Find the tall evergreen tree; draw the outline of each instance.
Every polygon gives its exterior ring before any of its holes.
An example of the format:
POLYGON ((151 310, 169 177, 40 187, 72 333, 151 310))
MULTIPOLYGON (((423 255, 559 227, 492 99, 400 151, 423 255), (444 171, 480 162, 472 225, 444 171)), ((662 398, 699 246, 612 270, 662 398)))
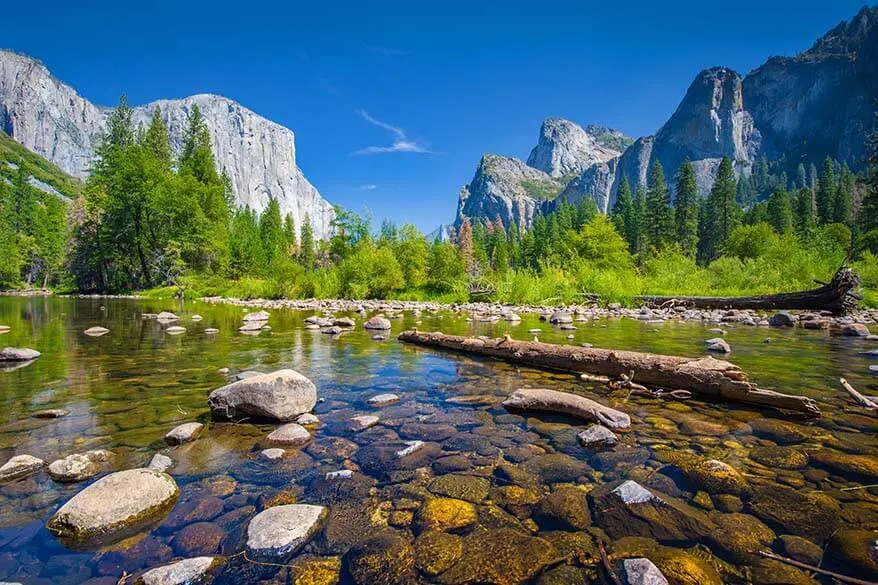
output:
POLYGON ((797 167, 796 174, 796 183, 795 188, 799 189, 808 187, 808 182, 805 167, 803 163, 799 163, 797 167))
POLYGON ((473 228, 469 218, 464 217, 459 231, 458 240, 458 247, 464 263, 466 274, 472 275, 474 270, 473 228))
POLYGON ((279 205, 276 199, 272 197, 269 200, 267 207, 260 216, 259 223, 260 238, 262 242, 263 249, 265 253, 266 262, 269 266, 282 255, 284 239, 282 222, 279 205))
POLYGON ((855 183, 855 178, 847 164, 844 164, 840 175, 836 193, 833 218, 834 223, 841 223, 850 226, 852 223, 853 196, 855 183))
POLYGON ((306 215, 302 220, 299 230, 299 261, 305 268, 310 270, 315 267, 315 242, 313 228, 311 224, 310 218, 306 215))
POLYGON ((792 233, 794 225, 792 206, 788 192, 781 186, 777 186, 768 200, 767 209, 767 215, 768 223, 780 234, 792 233))
POLYGON ((210 185, 222 185, 222 179, 216 169, 211 144, 210 132, 197 104, 194 104, 187 114, 187 125, 183 138, 183 144, 180 154, 178 165, 181 173, 190 174, 203 184, 210 185))
POLYGON ((616 200, 611 212, 611 218, 617 231, 627 242, 630 250, 633 252, 635 248, 636 238, 636 228, 634 214, 634 204, 629 183, 627 177, 623 177, 616 195, 616 200))
POLYGON ((697 185, 694 167, 687 157, 677 172, 676 183, 674 213, 676 229, 676 239, 685 254, 694 257, 697 249, 698 231, 698 198, 697 185))
POLYGON ((794 220, 797 233, 801 236, 805 236, 813 229, 816 223, 816 218, 814 209, 813 192, 811 188, 804 187, 799 189, 795 199, 794 220))
POLYGON ((820 177, 816 196, 818 219, 821 224, 833 223, 836 206, 836 201, 837 185, 835 173, 835 163, 831 158, 827 157, 824 161, 820 177))
POLYGON ((633 202, 632 225, 633 232, 635 235, 634 247, 633 254, 639 254, 645 250, 646 242, 645 227, 647 215, 646 188, 641 184, 637 185, 633 202))
POLYGON ((657 248, 662 248, 673 239, 674 231, 674 223, 670 194, 662 165, 659 161, 655 160, 651 168, 648 180, 648 186, 646 201, 645 235, 648 247, 657 248))
POLYGON ((142 144, 164 170, 169 171, 173 164, 173 156, 170 144, 169 132, 166 124, 161 114, 160 108, 156 106, 153 112, 150 124, 142 140, 142 144))
POLYGON ((704 214, 704 219, 706 223, 700 248, 700 256, 703 262, 713 261, 721 255, 724 246, 732 230, 740 224, 740 209, 736 202, 736 183, 734 171, 731 160, 727 157, 723 157, 718 169, 716 179, 706 202, 704 214))

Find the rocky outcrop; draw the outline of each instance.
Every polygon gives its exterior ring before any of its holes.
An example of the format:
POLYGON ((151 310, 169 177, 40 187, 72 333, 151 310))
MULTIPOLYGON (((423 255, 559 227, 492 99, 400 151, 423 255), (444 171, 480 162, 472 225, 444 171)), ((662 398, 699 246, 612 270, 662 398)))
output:
MULTIPOLYGON (((554 178, 571 178, 577 176, 595 164, 605 163, 619 156, 621 151, 609 148, 597 140, 589 132, 573 122, 560 118, 549 118, 543 122, 538 141, 527 160, 529 166, 542 171, 554 178)), ((596 129, 607 130, 596 126, 589 126, 596 129)), ((605 139, 607 134, 602 133, 605 139)))
MULTIPOLYGON (((329 224, 334 215, 333 208, 310 183, 296 164, 295 136, 292 131, 262 117, 233 101, 218 95, 200 94, 177 100, 161 100, 134 108, 134 122, 147 124, 155 107, 159 107, 168 126, 174 151, 180 152, 187 114, 195 105, 199 107, 210 130, 217 167, 230 175, 237 202, 259 211, 265 209, 270 198, 277 199, 283 215, 290 214, 298 227, 307 216, 313 224, 317 237, 329 235, 329 224)), ((110 109, 96 106, 77 94, 75 90, 52 76, 45 66, 32 58, 7 51, 0 51, 0 128, 27 148, 54 163, 66 172, 80 178, 86 177, 93 163, 93 153, 105 129, 110 109)))

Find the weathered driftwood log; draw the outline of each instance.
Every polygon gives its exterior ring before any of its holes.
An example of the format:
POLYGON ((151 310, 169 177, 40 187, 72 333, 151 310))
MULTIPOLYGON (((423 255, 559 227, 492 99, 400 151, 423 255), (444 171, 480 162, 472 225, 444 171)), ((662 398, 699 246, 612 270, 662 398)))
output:
POLYGON ((722 400, 819 415, 819 408, 813 399, 758 388, 754 383, 748 381, 746 374, 734 364, 708 356, 703 358, 688 358, 635 352, 550 344, 535 341, 529 342, 516 341, 503 338, 495 339, 456 336, 439 333, 424 333, 413 330, 401 333, 399 339, 404 342, 430 347, 449 349, 467 353, 492 357, 523 365, 578 374, 585 373, 604 375, 616 378, 633 371, 639 383, 660 388, 689 390, 694 394, 722 400))
POLYGON ((706 309, 796 310, 826 310, 836 314, 845 314, 855 309, 862 296, 855 291, 860 283, 859 277, 850 268, 844 267, 838 270, 830 282, 815 289, 798 292, 740 297, 689 297, 645 296, 635 297, 642 303, 651 306, 664 306, 673 305, 706 309))
POLYGON ((840 383, 845 390, 861 406, 872 409, 878 408, 878 403, 869 397, 863 395, 855 389, 853 387, 845 378, 840 378, 840 383))
POLYGON ((612 429, 623 430, 630 427, 630 417, 625 413, 603 405, 593 400, 574 394, 546 389, 519 389, 514 392, 502 403, 504 407, 513 409, 559 413, 589 421, 598 422, 612 429))

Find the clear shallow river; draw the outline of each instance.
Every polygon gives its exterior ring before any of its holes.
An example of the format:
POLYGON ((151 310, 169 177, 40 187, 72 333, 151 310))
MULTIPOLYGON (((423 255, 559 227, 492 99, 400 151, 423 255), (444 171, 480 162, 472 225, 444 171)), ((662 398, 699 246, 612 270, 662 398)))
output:
POLYGON ((878 489, 844 489, 878 482, 878 419, 851 405, 837 383, 842 375, 864 394, 878 396, 878 378, 870 377, 865 351, 878 347, 875 342, 831 336, 826 332, 722 325, 733 351, 730 358, 763 387, 815 397, 825 414, 819 419, 774 418, 772 412, 697 401, 665 402, 583 384, 571 377, 407 346, 394 341, 396 333, 412 327, 449 333, 530 338, 529 328, 543 328, 543 341, 697 356, 717 325, 606 320, 578 323, 576 332, 561 331, 528 315, 520 324, 470 322, 449 312, 396 318, 388 341, 375 341, 361 327, 337 337, 305 330, 303 320, 312 313, 272 310, 271 330, 254 337, 237 333, 245 310, 235 306, 127 300, 0 297, 0 325, 10 326, 0 345, 38 349, 43 357, 24 367, 0 373, 0 464, 19 453, 51 461, 75 453, 104 448, 115 454, 106 471, 145 466, 157 451, 176 461, 170 473, 181 487, 180 501, 164 522, 149 533, 94 552, 65 549, 43 526, 55 510, 88 484, 58 484, 42 472, 21 481, 0 484, 0 582, 116 584, 120 577, 185 557, 221 554, 232 557, 216 582, 329 583, 539 583, 598 582, 598 541, 605 542, 612 562, 635 555, 651 558, 674 583, 809 583, 809 574, 749 554, 758 549, 806 560, 827 545, 822 566, 870 579, 868 537, 878 538, 878 489), (212 423, 195 442, 170 449, 162 440, 166 432, 185 421, 210 422, 206 395, 227 382, 219 368, 233 371, 296 369, 318 385, 320 425, 311 444, 274 463, 258 456, 273 425, 212 423), (578 445, 575 435, 587 425, 574 421, 509 413, 499 403, 519 387, 542 387, 583 393, 631 414, 632 428, 613 451, 596 454, 578 445), (295 501, 329 506, 331 519, 288 568, 256 566, 238 555, 248 520, 267 506, 295 501), (644 529, 602 501, 587 501, 585 491, 630 478, 685 506, 682 518, 656 520, 644 529), (721 460, 743 473, 749 486, 733 496, 689 469, 709 459, 721 460), (437 538, 424 502, 451 496, 452 516, 464 519, 437 538), (188 332, 173 337, 142 312, 176 311, 188 332), (402 440, 422 440, 426 446, 405 460, 385 457, 402 440), (382 423, 358 434, 347 427, 351 416, 377 413, 382 423), (387 391, 400 395, 400 402, 380 409, 367 405, 367 398, 387 391), (33 412, 50 408, 67 408, 69 416, 48 420, 30 418, 33 412), (328 481, 325 473, 347 468, 357 471, 351 479, 328 481), (665 522, 711 527, 704 530, 663 530, 665 522), (111 329, 104 337, 88 338, 82 331, 95 325, 111 329), (668 459, 678 453, 690 454, 685 462, 668 459), (203 334, 208 326, 221 329, 217 336, 203 334))

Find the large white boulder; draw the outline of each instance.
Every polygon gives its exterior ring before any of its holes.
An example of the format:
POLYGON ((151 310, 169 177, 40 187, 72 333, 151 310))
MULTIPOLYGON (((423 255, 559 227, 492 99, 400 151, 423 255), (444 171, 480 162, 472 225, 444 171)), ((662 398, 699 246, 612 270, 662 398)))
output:
POLYGON ((208 399, 213 417, 228 419, 253 418, 290 422, 300 415, 311 411, 317 403, 317 387, 306 377, 290 368, 271 373, 252 376, 214 390, 208 399))

